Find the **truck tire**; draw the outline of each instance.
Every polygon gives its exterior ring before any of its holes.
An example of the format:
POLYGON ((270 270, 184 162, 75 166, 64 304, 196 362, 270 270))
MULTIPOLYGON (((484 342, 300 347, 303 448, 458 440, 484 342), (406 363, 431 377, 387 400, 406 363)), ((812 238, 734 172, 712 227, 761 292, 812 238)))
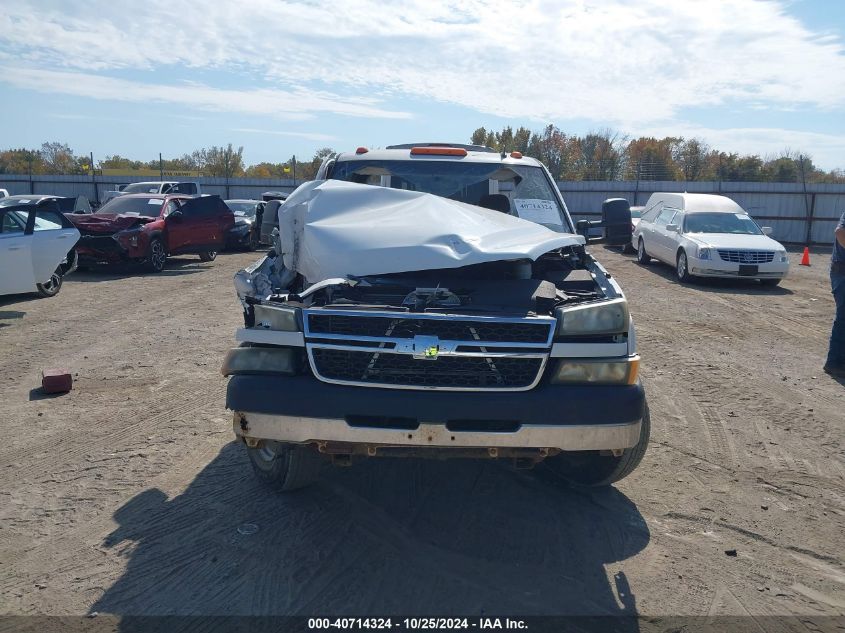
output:
POLYGON ((157 273, 163 271, 167 257, 167 252, 161 239, 157 238, 152 238, 149 245, 148 255, 146 261, 146 268, 151 272, 157 273))
POLYGON ((62 286, 63 278, 60 268, 57 268, 48 280, 43 283, 36 283, 37 294, 39 297, 46 298, 52 297, 58 294, 62 286))
POLYGON ((589 451, 565 452, 545 459, 539 467, 555 477, 577 485, 596 487, 608 486, 625 478, 637 468, 646 452, 650 435, 650 417, 647 403, 644 410, 638 443, 634 446, 624 450, 622 456, 602 455, 597 451, 589 451))
POLYGON ((270 441, 264 441, 261 446, 254 448, 247 447, 247 452, 255 474, 264 484, 279 492, 288 492, 308 486, 317 480, 325 461, 310 446, 286 445, 270 441))
POLYGON ((217 251, 205 251, 199 253, 199 257, 202 262, 209 262, 214 261, 217 255, 217 251))

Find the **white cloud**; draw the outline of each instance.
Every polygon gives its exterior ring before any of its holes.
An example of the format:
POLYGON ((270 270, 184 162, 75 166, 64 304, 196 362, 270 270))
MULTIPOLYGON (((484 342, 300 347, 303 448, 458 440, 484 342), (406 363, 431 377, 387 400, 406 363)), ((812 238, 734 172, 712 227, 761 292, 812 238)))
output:
MULTIPOLYGON (((0 48, 28 63, 90 70, 180 68, 237 70, 262 82, 277 82, 287 86, 326 85, 336 92, 360 94, 342 114, 379 117, 376 98, 405 95, 462 105, 485 113, 545 121, 584 118, 615 125, 634 125, 666 120, 688 106, 715 106, 735 101, 778 108, 841 108, 845 103, 845 58, 840 40, 829 34, 816 34, 786 13, 784 2, 749 0, 721 2, 646 0, 633 4, 624 0, 432 0, 428 2, 359 0, 352 5, 328 5, 302 1, 256 0, 243 3, 217 3, 204 0, 151 0, 131 6, 100 0, 70 4, 57 0, 8 3, 0 10, 0 48)), ((280 100, 279 105, 243 103, 242 93, 199 86, 170 92, 170 99, 204 108, 233 109, 237 101, 250 112, 305 113, 286 90, 251 90, 280 100)), ((310 104, 340 106, 347 98, 299 92, 310 104)), ((111 89, 95 85, 102 98, 120 98, 114 82, 111 89)))
POLYGON ((303 120, 321 113, 332 113, 356 117, 410 119, 409 113, 378 108, 376 99, 342 97, 326 92, 303 89, 282 90, 267 88, 244 90, 218 89, 198 83, 175 85, 145 83, 80 72, 47 70, 20 66, 0 66, 0 79, 13 86, 46 92, 120 101, 150 103, 174 103, 209 110, 274 116, 290 120, 303 120))
POLYGON ((235 128, 230 130, 233 132, 266 135, 271 135, 306 139, 315 141, 328 142, 337 140, 337 137, 325 134, 312 132, 293 132, 251 128, 235 128))

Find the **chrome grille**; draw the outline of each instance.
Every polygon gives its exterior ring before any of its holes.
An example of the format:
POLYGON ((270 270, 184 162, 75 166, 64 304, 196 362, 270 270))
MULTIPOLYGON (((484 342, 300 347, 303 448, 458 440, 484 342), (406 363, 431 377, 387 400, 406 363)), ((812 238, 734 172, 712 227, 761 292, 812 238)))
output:
POLYGON ((314 364, 320 376, 334 380, 367 384, 409 387, 465 389, 527 388, 533 384, 543 362, 543 358, 496 358, 461 356, 446 356, 435 361, 418 360, 409 355, 392 353, 376 353, 336 349, 316 348, 312 351, 314 364))
POLYGON ((331 383, 406 389, 527 391, 539 382, 549 354, 556 321, 549 317, 502 318, 420 313, 400 313, 315 309, 304 311, 306 346, 312 371, 318 379, 331 383))
POLYGON ((734 250, 718 249, 719 256, 724 261, 742 264, 756 264, 769 263, 773 261, 774 255, 773 251, 734 250))
POLYGON ((531 323, 524 321, 513 322, 493 320, 467 320, 460 317, 437 318, 394 316, 353 316, 346 314, 317 314, 309 313, 308 318, 309 335, 336 334, 352 338, 389 336, 393 338, 412 338, 417 335, 430 335, 446 340, 458 340, 492 342, 527 343, 547 343, 549 336, 549 324, 544 322, 531 323))

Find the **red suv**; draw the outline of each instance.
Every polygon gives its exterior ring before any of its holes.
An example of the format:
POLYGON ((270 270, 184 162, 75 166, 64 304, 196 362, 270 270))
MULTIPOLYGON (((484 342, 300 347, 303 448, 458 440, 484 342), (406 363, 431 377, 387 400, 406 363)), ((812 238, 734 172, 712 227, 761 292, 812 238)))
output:
POLYGON ((93 214, 67 216, 83 235, 77 245, 80 266, 129 262, 144 264, 149 271, 158 272, 163 269, 168 255, 197 253, 202 261, 212 261, 224 246, 227 233, 234 227, 234 215, 219 196, 199 196, 138 194, 121 196, 110 200, 93 214))

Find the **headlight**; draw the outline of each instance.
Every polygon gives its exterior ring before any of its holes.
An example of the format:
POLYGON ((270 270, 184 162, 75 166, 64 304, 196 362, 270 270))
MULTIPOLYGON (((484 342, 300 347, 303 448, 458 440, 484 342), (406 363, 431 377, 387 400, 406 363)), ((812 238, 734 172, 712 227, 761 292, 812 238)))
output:
POLYGON ((131 231, 127 231, 116 235, 117 240, 125 245, 132 247, 137 247, 139 242, 139 238, 141 231, 140 229, 136 229, 131 231))
POLYGON ((274 374, 293 375, 298 374, 297 370, 299 355, 297 351, 290 348, 256 347, 238 347, 230 350, 225 357, 221 371, 224 376, 237 375, 259 375, 274 374))
POLYGON ((780 262, 782 263, 786 263, 789 261, 788 256, 786 250, 779 250, 775 252, 775 259, 780 262))
POLYGON ((270 306, 258 304, 254 305, 255 317, 255 326, 258 328, 280 331, 297 332, 302 331, 300 310, 296 308, 270 306))
POLYGON ((699 247, 697 254, 698 259, 705 260, 711 260, 711 249, 707 247, 699 247))
POLYGON ((606 384, 633 384, 637 381, 639 362, 639 355, 625 359, 617 360, 600 359, 602 360, 584 359, 561 360, 558 365, 551 379, 552 383, 583 383, 606 384))
POLYGON ((613 334, 626 332, 629 325, 629 316, 627 303, 626 299, 617 299, 609 302, 556 309, 557 325, 557 335, 564 336, 602 334, 613 334))

